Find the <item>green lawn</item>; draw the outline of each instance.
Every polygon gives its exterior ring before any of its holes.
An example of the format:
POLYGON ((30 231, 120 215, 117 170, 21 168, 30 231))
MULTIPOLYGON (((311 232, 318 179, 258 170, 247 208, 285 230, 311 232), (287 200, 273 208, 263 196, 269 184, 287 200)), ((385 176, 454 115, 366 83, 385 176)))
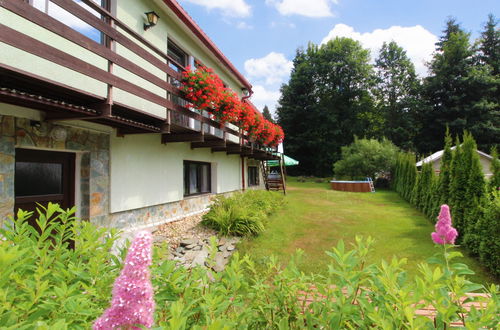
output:
MULTIPOLYGON (((438 251, 431 239, 430 235, 434 228, 432 224, 418 211, 392 191, 380 190, 375 193, 350 193, 330 190, 328 183, 298 183, 292 178, 288 183, 287 205, 270 219, 266 231, 256 238, 245 239, 238 247, 242 254, 249 253, 255 260, 262 260, 271 254, 277 256, 282 263, 286 263, 298 248, 304 250, 306 254, 299 265, 303 271, 323 272, 329 259, 324 252, 336 244, 341 238, 346 242, 353 242, 355 235, 370 236, 376 239, 371 256, 371 262, 377 262, 383 259, 389 260, 393 256, 408 258, 407 269, 411 276, 418 273, 417 265, 438 251)), ((471 279, 482 284, 497 282, 480 267, 479 263, 469 257, 464 257, 460 262, 465 263, 477 273, 471 279)))

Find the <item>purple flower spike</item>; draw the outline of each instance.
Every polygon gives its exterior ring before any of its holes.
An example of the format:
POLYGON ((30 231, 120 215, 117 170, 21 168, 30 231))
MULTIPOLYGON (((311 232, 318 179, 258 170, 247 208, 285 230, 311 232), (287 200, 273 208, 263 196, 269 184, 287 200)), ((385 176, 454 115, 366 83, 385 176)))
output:
POLYGON ((101 317, 97 319, 93 326, 93 330, 115 329, 122 327, 130 329, 141 329, 132 325, 141 325, 150 328, 153 324, 154 302, 149 267, 152 263, 152 235, 146 231, 142 231, 137 234, 128 251, 124 267, 120 275, 115 281, 113 289, 113 295, 111 307, 107 309, 101 317))
POLYGON ((458 233, 456 229, 452 227, 452 221, 448 205, 445 204, 440 207, 442 208, 438 217, 438 221, 435 226, 436 231, 431 234, 432 240, 437 244, 443 245, 446 244, 454 244, 455 240, 458 235, 458 233))

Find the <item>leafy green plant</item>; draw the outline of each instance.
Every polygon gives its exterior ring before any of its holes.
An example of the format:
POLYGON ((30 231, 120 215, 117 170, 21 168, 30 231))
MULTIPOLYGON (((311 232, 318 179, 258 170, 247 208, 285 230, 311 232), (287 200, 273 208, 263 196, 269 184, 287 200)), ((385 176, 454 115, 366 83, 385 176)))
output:
POLYGON ((229 197, 220 196, 216 200, 208 213, 204 215, 202 223, 207 226, 216 230, 223 235, 237 235, 242 236, 253 235, 257 235, 264 230, 268 215, 272 214, 283 202, 283 197, 281 194, 265 191, 247 191, 249 192, 235 194, 229 197))
POLYGON ((33 216, 32 212, 19 211, 15 220, 7 221, 5 227, 0 230, 0 235, 3 239, 0 244, 0 325, 7 329, 15 329, 32 328, 36 325, 57 329, 67 328, 84 329, 102 310, 106 305, 110 295, 112 282, 119 269, 121 260, 108 252, 118 237, 116 231, 98 228, 87 222, 77 221, 74 216, 75 209, 63 210, 56 204, 49 204, 46 208, 40 207, 37 211, 37 219, 38 231, 26 221, 33 216))
MULTIPOLYGON (((299 249, 287 267, 282 267, 274 257, 270 256, 263 267, 258 267, 251 257, 241 257, 236 253, 224 271, 217 273, 202 267, 188 269, 178 266, 174 260, 165 260, 169 247, 162 243, 154 248, 151 275, 156 306, 153 329, 222 329, 243 328, 247 329, 358 328, 447 328, 453 322, 462 321, 466 328, 495 328, 500 321, 498 287, 493 285, 488 288, 469 282, 466 276, 472 272, 464 265, 451 262, 459 254, 448 249, 431 260, 420 265, 420 274, 414 278, 407 276, 404 267, 406 259, 395 259, 377 264, 367 264, 373 240, 357 237, 351 250, 341 241, 326 254, 330 261, 326 275, 304 274, 295 266, 304 255, 299 249), (432 306, 436 311, 435 321, 418 313, 418 309, 432 306), (471 295, 464 301, 458 298, 472 291, 486 292, 489 296, 471 295), (467 310, 464 305, 470 302, 483 303, 482 308, 467 310)), ((97 227, 85 221, 76 221, 73 210, 63 210, 53 203, 39 210, 37 221, 41 231, 37 231, 25 221, 33 214, 20 211, 18 217, 1 230, 0 253, 0 329, 88 329, 108 305, 113 282, 122 268, 122 258, 111 253, 111 249, 118 236, 116 231, 97 227)), ((217 246, 212 239, 210 264, 213 260, 217 246)))
POLYGON ((390 141, 386 139, 379 141, 375 139, 361 139, 355 138, 354 142, 348 146, 342 147, 342 159, 338 161, 334 164, 334 173, 337 178, 362 179, 368 177, 375 179, 378 176, 383 176, 389 173, 394 166, 398 155, 398 148, 390 141))

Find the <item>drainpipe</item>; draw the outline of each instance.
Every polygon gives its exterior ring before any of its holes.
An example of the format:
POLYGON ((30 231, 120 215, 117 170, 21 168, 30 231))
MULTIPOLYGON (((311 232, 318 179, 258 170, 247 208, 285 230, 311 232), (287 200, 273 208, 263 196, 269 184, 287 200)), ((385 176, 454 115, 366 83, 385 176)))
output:
MULTIPOLYGON (((242 169, 241 167, 242 173, 242 190, 245 191, 245 158, 242 154, 241 158, 242 162, 242 169)), ((249 93, 248 95, 242 97, 241 100, 243 102, 251 97, 253 93, 253 91, 250 87, 250 89, 248 89, 249 93)))
POLYGON ((253 95, 253 90, 251 88, 247 91, 249 91, 249 94, 247 96, 243 96, 241 99, 242 103, 243 102, 248 99, 253 95))
POLYGON ((245 191, 245 158, 242 154, 241 156, 242 166, 241 165, 242 177, 242 190, 245 191))

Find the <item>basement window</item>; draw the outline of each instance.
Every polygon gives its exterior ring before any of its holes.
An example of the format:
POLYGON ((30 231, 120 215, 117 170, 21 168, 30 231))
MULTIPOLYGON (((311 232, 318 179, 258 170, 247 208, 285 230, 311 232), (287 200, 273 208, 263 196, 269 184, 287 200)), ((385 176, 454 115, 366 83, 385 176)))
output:
POLYGON ((205 194, 211 192, 211 163, 188 161, 184 161, 184 197, 189 196, 205 194))

